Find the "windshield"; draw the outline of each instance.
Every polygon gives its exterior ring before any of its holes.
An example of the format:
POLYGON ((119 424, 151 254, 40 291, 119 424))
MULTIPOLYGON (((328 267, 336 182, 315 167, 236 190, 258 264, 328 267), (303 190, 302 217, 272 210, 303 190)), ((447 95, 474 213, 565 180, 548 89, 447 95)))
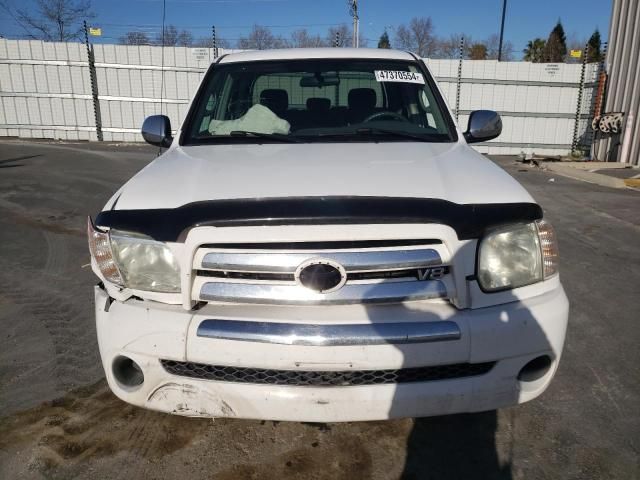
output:
POLYGON ((210 70, 185 123, 182 144, 292 142, 341 141, 405 141, 450 142, 456 139, 451 119, 430 77, 417 63, 408 61, 333 59, 321 60, 315 59, 218 64, 210 70))

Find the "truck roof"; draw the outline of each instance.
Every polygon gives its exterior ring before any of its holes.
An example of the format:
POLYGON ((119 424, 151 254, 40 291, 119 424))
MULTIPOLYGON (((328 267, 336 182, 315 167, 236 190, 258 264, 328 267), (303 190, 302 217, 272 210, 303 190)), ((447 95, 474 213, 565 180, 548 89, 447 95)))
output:
POLYGON ((246 62, 251 61, 282 60, 289 60, 331 58, 342 59, 346 58, 353 59, 373 59, 396 60, 416 60, 410 53, 398 50, 369 48, 292 48, 288 49, 256 50, 247 51, 226 55, 221 58, 220 63, 246 62))

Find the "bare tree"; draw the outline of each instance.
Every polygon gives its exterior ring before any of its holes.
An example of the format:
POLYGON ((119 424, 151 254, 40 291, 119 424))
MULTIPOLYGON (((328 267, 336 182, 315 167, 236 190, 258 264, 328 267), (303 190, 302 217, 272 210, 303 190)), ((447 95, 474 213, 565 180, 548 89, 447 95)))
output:
MULTIPOLYGON (((31 10, 17 9, 15 15, 16 20, 34 37, 47 41, 68 41, 83 37, 83 20, 93 19, 95 15, 91 10, 91 0, 35 0, 35 7, 31 10)), ((8 8, 3 2, 4 9, 8 8)))
POLYGON ((187 30, 183 30, 178 34, 177 38, 176 43, 178 46, 182 46, 187 47, 191 46, 193 42, 193 37, 191 33, 187 30))
POLYGON ((565 58, 565 63, 580 63, 583 61, 582 56, 579 58, 575 58, 570 55, 571 50, 577 50, 582 51, 582 54, 584 54, 584 48, 587 41, 588 40, 579 38, 575 32, 567 36, 566 43, 568 52, 565 58))
POLYGON ((397 28, 396 33, 395 43, 399 48, 412 51, 422 57, 433 57, 437 50, 437 40, 434 34, 434 28, 430 17, 414 17, 408 25, 401 25, 397 28))
POLYGON ((437 51, 435 56, 439 58, 458 58, 460 54, 460 42, 463 35, 465 39, 465 51, 469 45, 473 43, 471 37, 460 33, 458 34, 451 34, 447 39, 439 39, 437 42, 437 51))
MULTIPOLYGON (((340 25, 329 28, 326 38, 326 44, 332 47, 336 46, 342 48, 348 47, 352 47, 352 36, 353 38, 352 29, 346 24, 340 24, 340 25), (336 45, 336 37, 339 43, 336 45)), ((368 43, 361 32, 359 34, 359 43, 360 47, 366 47, 368 43)))
POLYGON ((130 31, 123 36, 119 38, 119 43, 126 45, 148 45, 152 43, 146 33, 134 31, 130 31))
MULTIPOLYGON (((487 49, 487 59, 498 59, 499 47, 499 35, 495 34, 491 34, 483 43, 487 49)), ((502 61, 509 61, 513 60, 513 56, 514 50, 513 44, 509 41, 504 41, 502 48, 502 61)))
POLYGON ((331 46, 344 47, 350 47, 352 42, 352 35, 351 30, 346 24, 342 24, 337 26, 329 28, 327 35, 327 41, 331 46), (337 39, 337 45, 335 44, 337 39))
POLYGON ((306 29, 299 29, 292 32, 291 37, 291 46, 297 48, 305 48, 324 47, 328 46, 326 40, 318 35, 313 35, 309 33, 306 29))
MULTIPOLYGON (((191 46, 199 48, 213 48, 213 42, 211 37, 201 37, 195 40, 194 40, 191 46)), ((216 41, 216 45, 218 48, 222 48, 226 49, 230 48, 230 43, 225 39, 217 36, 216 41)))
POLYGON ((161 31, 156 34, 155 44, 162 46, 175 46, 177 42, 178 33, 177 28, 173 25, 166 25, 161 31))
POLYGON ((250 49, 259 50, 279 48, 284 48, 288 46, 288 42, 281 36, 274 36, 270 29, 266 27, 258 25, 254 25, 251 31, 247 37, 240 37, 237 43, 238 48, 243 49, 250 49))
POLYGON ((155 41, 156 45, 173 46, 191 46, 193 39, 192 34, 188 31, 184 29, 180 31, 173 25, 164 26, 164 37, 161 30, 157 35, 155 41))

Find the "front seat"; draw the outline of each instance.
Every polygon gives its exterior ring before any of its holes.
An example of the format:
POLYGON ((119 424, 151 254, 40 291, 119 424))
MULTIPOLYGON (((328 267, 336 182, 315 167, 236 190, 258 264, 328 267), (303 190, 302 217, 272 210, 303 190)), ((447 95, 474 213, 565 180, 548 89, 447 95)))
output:
POLYGON ((271 110, 275 114, 279 117, 285 119, 289 105, 288 92, 283 89, 266 89, 261 92, 260 99, 260 103, 271 110))
POLYGON ((365 118, 374 113, 377 101, 377 96, 375 90, 368 88, 356 88, 349 91, 348 98, 348 103, 349 109, 347 117, 350 124, 358 123, 362 122, 365 118))

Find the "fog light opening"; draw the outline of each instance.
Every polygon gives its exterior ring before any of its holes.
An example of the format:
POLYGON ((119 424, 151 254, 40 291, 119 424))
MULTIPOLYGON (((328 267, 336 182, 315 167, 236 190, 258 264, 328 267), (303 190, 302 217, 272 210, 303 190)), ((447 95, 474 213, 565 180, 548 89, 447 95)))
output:
POLYGON ((129 358, 124 356, 119 356, 114 359, 112 366, 113 375, 118 382, 127 387, 136 387, 140 385, 144 382, 144 375, 141 368, 136 362, 129 358))
POLYGON ((530 382, 538 380, 544 376, 549 370, 552 364, 552 359, 548 355, 544 355, 535 358, 527 363, 520 371, 517 377, 519 381, 526 382, 530 382))

